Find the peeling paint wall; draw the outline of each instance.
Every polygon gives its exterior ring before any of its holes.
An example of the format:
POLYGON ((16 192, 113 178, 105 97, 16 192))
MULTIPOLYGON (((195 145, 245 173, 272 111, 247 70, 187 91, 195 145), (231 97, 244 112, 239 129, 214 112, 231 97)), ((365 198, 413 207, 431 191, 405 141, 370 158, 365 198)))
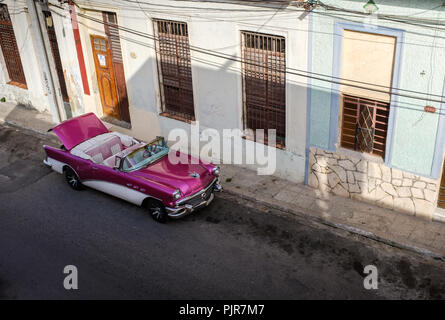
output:
POLYGON ((13 26, 15 36, 28 88, 24 89, 8 84, 7 71, 3 61, 1 65, 2 71, 0 74, 0 98, 5 97, 6 101, 24 105, 28 107, 34 108, 40 111, 49 111, 50 107, 47 98, 48 94, 51 90, 48 83, 48 79, 41 73, 39 61, 36 56, 36 51, 35 40, 32 35, 32 25, 26 9, 26 1, 19 1, 7 0, 2 2, 7 5, 13 26))

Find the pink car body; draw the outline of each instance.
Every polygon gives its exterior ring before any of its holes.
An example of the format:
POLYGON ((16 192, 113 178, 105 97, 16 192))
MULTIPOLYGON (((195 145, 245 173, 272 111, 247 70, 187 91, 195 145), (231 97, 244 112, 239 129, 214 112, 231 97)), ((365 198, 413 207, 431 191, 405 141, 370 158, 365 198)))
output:
MULTIPOLYGON (((145 148, 153 144, 146 144, 128 136, 109 131, 99 119, 91 112, 68 120, 51 129, 59 138, 64 145, 59 149, 45 145, 46 158, 43 162, 59 173, 74 172, 79 182, 83 185, 102 191, 140 206, 151 200, 161 205, 169 217, 176 218, 183 216, 209 204, 213 200, 214 192, 222 190, 219 180, 219 168, 212 164, 206 164, 196 158, 194 163, 191 156, 182 154, 177 151, 165 148, 166 153, 174 152, 188 160, 187 163, 172 164, 169 160, 168 154, 164 154, 149 164, 133 170, 124 170, 124 164, 135 149, 145 152, 145 148)), ((164 143, 163 138, 159 137, 153 141, 159 144, 164 143)))

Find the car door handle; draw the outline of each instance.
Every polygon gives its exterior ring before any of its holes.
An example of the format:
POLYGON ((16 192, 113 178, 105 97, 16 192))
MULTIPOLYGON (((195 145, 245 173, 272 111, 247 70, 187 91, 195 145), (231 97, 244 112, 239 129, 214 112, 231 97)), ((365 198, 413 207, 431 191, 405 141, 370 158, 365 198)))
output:
POLYGON ((98 170, 98 168, 93 166, 93 167, 90 168, 93 170, 98 170))

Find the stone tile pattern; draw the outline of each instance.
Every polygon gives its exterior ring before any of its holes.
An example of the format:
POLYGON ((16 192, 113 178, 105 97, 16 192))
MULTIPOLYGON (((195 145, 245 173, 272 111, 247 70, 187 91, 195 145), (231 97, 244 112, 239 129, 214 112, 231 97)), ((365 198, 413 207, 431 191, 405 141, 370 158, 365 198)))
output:
POLYGON ((355 158, 336 152, 329 152, 310 146, 308 185, 323 192, 331 192, 338 195, 375 204, 382 207, 422 217, 431 220, 436 207, 439 181, 430 179, 385 166, 384 164, 365 159, 359 157, 355 158))

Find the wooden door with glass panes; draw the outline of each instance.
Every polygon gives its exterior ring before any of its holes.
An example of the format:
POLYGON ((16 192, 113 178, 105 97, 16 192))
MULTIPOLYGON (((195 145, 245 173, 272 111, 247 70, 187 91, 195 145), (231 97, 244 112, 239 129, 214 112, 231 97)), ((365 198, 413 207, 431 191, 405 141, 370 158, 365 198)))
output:
POLYGON ((120 113, 113 69, 111 58, 111 54, 107 39, 104 37, 96 35, 91 35, 91 40, 98 84, 102 106, 104 114, 120 120, 120 113))

